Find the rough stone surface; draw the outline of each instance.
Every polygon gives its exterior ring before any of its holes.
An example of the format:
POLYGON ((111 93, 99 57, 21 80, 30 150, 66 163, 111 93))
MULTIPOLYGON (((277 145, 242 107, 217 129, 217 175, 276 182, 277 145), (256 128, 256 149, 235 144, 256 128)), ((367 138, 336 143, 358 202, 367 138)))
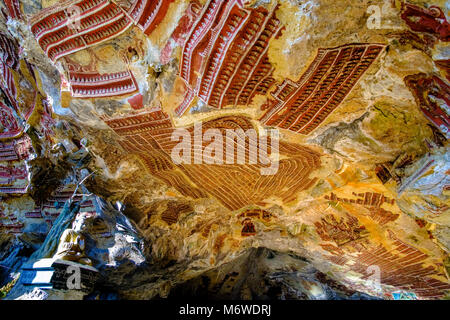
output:
MULTIPOLYGON (((109 1, 3 0, 0 6, 0 288, 15 280, 23 264, 54 256, 61 236, 76 216, 85 215, 86 254, 100 274, 93 291, 87 296, 71 290, 64 292, 24 289, 18 280, 6 299, 176 299, 187 296, 234 299, 393 299, 393 292, 408 292, 420 299, 444 299, 449 297, 450 240, 449 179, 450 30, 447 1, 285 0, 163 0, 158 8, 153 0, 109 1), (261 175, 268 163, 178 163, 174 160, 172 135, 180 131, 194 135, 200 122, 205 130, 214 128, 214 143, 189 141, 191 156, 203 149, 204 161, 217 159, 217 151, 227 143, 218 139, 228 129, 254 129, 259 135, 255 146, 261 160, 279 159, 276 174, 261 175), (277 130, 280 139, 272 136, 264 159, 263 129, 277 130), (94 19, 89 16, 91 7, 98 9, 94 19)), ((249 160, 253 145, 245 139, 244 152, 249 160)))

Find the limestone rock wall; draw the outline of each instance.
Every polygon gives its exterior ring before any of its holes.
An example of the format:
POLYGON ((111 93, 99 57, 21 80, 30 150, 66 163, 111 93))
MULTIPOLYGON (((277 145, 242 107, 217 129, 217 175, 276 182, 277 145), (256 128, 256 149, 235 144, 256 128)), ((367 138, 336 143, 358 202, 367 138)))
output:
MULTIPOLYGON (((147 1, 71 0, 65 1, 3 0, 0 21, 0 246, 1 286, 11 281, 24 261, 52 256, 61 234, 76 215, 89 214, 95 222, 86 230, 87 254, 102 275, 93 296, 145 299, 157 297, 176 297, 196 288, 213 293, 216 298, 259 298, 321 299, 366 297, 392 299, 392 292, 406 291, 421 299, 442 299, 449 296, 449 167, 448 154, 450 86, 448 2, 439 0, 423 1, 277 0, 265 1, 175 0, 147 1), (247 161, 224 163, 217 151, 230 146, 224 138, 228 129, 254 130, 258 134, 256 144, 249 139, 230 143, 236 157, 240 147, 247 161), (188 135, 188 155, 181 164, 172 155, 178 143, 170 137, 180 132, 188 135), (273 265, 262 263, 254 279, 246 275, 249 260, 256 266, 262 255, 272 256, 273 265), (275 173, 262 174, 273 157, 279 157, 275 173), (215 138, 198 142, 192 136, 212 132, 215 138), (195 163, 199 149, 203 154, 203 163, 195 163), (255 154, 266 163, 248 161, 255 154), (239 275, 218 279, 215 273, 239 275), (291 268, 277 266, 286 262, 291 268)), ((25 294, 16 287, 15 296, 25 294)))

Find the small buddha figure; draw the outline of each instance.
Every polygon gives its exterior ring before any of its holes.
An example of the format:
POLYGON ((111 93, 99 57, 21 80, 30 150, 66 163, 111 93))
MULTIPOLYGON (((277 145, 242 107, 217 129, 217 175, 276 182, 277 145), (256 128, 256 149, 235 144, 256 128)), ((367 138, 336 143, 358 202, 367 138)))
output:
POLYGON ((91 260, 85 256, 84 252, 85 248, 85 239, 81 232, 84 228, 85 224, 85 217, 77 215, 75 219, 72 224, 72 228, 64 231, 61 237, 57 252, 54 256, 55 259, 60 259, 79 263, 92 266, 91 260))
POLYGON ((256 235, 256 230, 255 226, 250 218, 246 218, 242 223, 243 227, 241 231, 241 236, 243 236, 243 237, 256 235))

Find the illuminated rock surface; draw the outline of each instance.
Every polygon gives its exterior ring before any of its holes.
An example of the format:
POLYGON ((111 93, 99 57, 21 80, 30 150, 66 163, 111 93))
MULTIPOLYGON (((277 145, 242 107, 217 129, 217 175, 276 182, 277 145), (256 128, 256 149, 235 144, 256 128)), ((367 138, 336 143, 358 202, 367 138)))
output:
POLYGON ((447 1, 261 0, 67 0, 5 0, 0 5, 0 287, 8 288, 7 299, 135 299, 195 297, 238 299, 393 299, 393 293, 405 292, 419 299, 449 298, 450 246, 450 162, 448 149, 450 89, 450 30, 447 1), (92 264, 99 276, 88 279, 89 291, 50 289, 20 277, 13 287, 7 285, 36 262, 62 258, 72 259, 68 265, 92 264), (252 130, 257 135, 227 140, 229 130, 252 130), (173 152, 186 135, 181 163, 173 152), (64 254, 58 254, 62 234, 78 235, 62 245, 64 254), (71 222, 82 217, 79 230, 71 222))

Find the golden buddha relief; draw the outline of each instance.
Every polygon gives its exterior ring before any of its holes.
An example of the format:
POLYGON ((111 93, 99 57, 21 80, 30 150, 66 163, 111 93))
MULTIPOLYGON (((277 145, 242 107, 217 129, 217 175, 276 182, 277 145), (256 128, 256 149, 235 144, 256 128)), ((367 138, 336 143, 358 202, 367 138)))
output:
POLYGON ((88 217, 84 214, 80 215, 77 215, 72 223, 72 229, 66 229, 61 236, 57 251, 53 258, 58 259, 75 262, 86 265, 92 266, 92 262, 85 254, 85 237, 81 234, 86 227, 86 220, 88 217))

